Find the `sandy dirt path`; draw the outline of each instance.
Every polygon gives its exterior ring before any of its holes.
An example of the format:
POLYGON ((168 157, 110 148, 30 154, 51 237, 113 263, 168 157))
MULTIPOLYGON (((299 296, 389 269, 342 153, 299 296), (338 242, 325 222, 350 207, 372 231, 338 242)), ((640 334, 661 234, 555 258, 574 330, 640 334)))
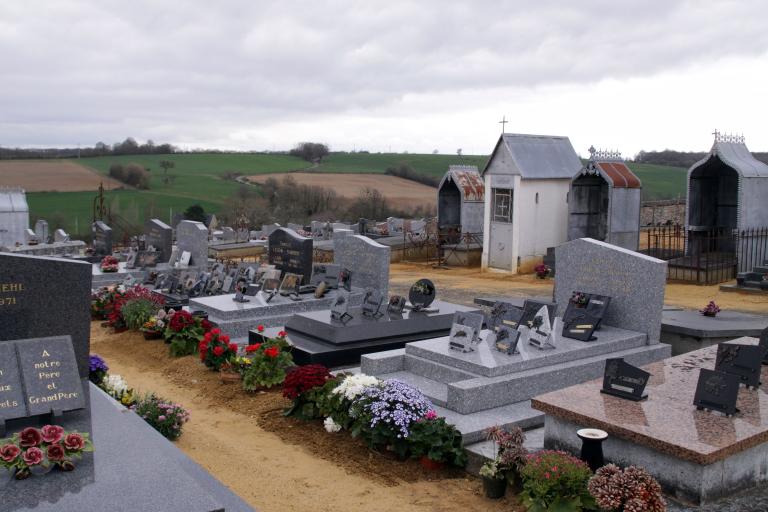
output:
POLYGON ((107 360, 111 373, 121 374, 136 390, 149 391, 184 405, 191 412, 191 418, 176 446, 259 511, 364 511, 368 512, 421 511, 469 512, 476 511, 521 511, 513 497, 494 502, 483 497, 479 480, 458 471, 436 473, 424 471, 415 461, 400 462, 372 451, 346 434, 327 434, 319 422, 308 423, 283 417, 281 411, 288 402, 277 393, 248 394, 234 385, 221 384, 214 373, 206 369, 193 357, 170 359, 163 341, 146 341, 138 333, 115 334, 93 322, 91 353, 97 353, 107 360))

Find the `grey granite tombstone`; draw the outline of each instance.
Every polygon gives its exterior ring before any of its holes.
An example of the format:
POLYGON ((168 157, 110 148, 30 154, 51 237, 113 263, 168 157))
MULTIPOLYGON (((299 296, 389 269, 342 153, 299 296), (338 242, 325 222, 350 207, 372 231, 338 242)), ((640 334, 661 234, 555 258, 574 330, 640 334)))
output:
POLYGON ((27 415, 20 371, 18 366, 14 343, 4 343, 0 342, 0 424, 7 419, 22 417, 27 415))
POLYGON ((262 235, 265 236, 269 237, 273 232, 281 227, 280 224, 274 223, 275 224, 262 225, 262 235))
POLYGON ((81 378, 87 378, 89 370, 90 324, 90 306, 92 267, 89 263, 64 259, 0 253, 0 339, 0 343, 10 340, 69 335, 72 340, 81 378))
POLYGON ((319 221, 311 221, 311 232, 313 236, 320 236, 322 235, 324 223, 319 221))
POLYGON ((56 336, 54 337, 29 339, 21 340, 15 343, 26 396, 29 415, 41 415, 56 411, 68 411, 84 408, 86 403, 70 336, 56 336))
POLYGON ((335 228, 333 231, 333 240, 337 240, 346 237, 351 236, 355 233, 353 231, 349 229, 345 229, 335 228))
POLYGON ((49 227, 48 222, 40 218, 35 224, 34 230, 37 237, 40 242, 45 244, 49 242, 49 227))
POLYGON ((284 273, 291 273, 303 275, 302 284, 308 283, 312 273, 313 251, 313 242, 311 238, 303 237, 299 235, 294 231, 286 228, 279 228, 269 235, 268 262, 284 273))
POLYGON ((196 267, 203 267, 207 266, 208 254, 208 231, 204 224, 200 222, 186 220, 179 223, 177 230, 177 246, 179 253, 190 252, 190 260, 189 265, 196 267))
POLYGON ((221 239, 226 242, 234 242, 236 239, 236 234, 235 230, 231 227, 226 226, 228 227, 223 227, 222 230, 221 239))
POLYGON ((70 240, 70 235, 66 233, 63 229, 57 229, 54 233, 54 243, 62 243, 69 242, 70 240))
POLYGON ((659 342, 664 295, 667 271, 667 262, 606 243, 587 238, 582 238, 561 245, 556 248, 557 271, 554 294, 560 317, 564 312, 573 291, 611 296, 611 302, 603 320, 605 325, 647 333, 649 345, 659 342))
POLYGON ((368 287, 380 290, 384 296, 388 296, 390 253, 390 248, 361 235, 351 235, 334 241, 334 262, 344 268, 350 269, 353 273, 352 282, 355 287, 368 288, 368 287))
POLYGON ((92 243, 94 251, 97 256, 102 256, 112 254, 113 236, 112 229, 102 221, 93 222, 92 227, 93 241, 92 243))
POLYGON ((173 241, 173 231, 171 227, 158 219, 149 219, 145 222, 144 231, 147 246, 153 246, 159 253, 158 259, 162 262, 168 262, 171 256, 173 241))

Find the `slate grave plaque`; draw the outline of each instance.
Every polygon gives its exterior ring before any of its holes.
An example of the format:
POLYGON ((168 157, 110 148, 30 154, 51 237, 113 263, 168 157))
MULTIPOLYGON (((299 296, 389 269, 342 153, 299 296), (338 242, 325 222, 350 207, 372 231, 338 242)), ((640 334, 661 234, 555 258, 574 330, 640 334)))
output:
POLYGON ((337 295, 331 307, 331 319, 336 321, 345 322, 353 317, 348 312, 350 300, 350 292, 342 288, 337 291, 337 295))
POLYGON ((564 317, 563 322, 562 336, 568 338, 584 341, 593 341, 597 339, 593 335, 600 321, 600 319, 591 315, 587 309, 575 309, 564 317))
POLYGON ((338 283, 338 287, 346 290, 351 292, 352 282, 352 271, 344 267, 339 274, 338 283))
POLYGON ((508 309, 511 305, 505 302, 497 301, 493 305, 487 317, 486 322, 489 329, 493 330, 501 324, 501 317, 506 313, 508 309))
POLYGON ((420 279, 409 289, 409 299, 414 311, 417 311, 428 308, 433 302, 436 296, 436 289, 433 283, 428 279, 420 279))
POLYGON ((694 404, 698 410, 709 410, 721 412, 727 416, 731 416, 739 411, 736 407, 740 382, 740 377, 736 375, 714 370, 705 369, 701 368, 694 398, 694 404))
POLYGON ((262 284, 259 283, 255 284, 248 284, 247 288, 244 294, 246 296, 256 296, 261 289, 261 285, 262 284))
POLYGON ((338 287, 339 283, 339 275, 341 271, 341 266, 334 264, 321 264, 316 264, 313 266, 312 277, 309 283, 316 286, 321 282, 325 282, 327 288, 334 289, 338 287))
POLYGON ((500 325, 495 330, 494 347, 500 352, 510 355, 520 354, 517 347, 519 341, 520 333, 517 329, 504 325, 500 325))
POLYGON ((550 343, 552 330, 549 313, 549 309, 547 305, 543 305, 536 314, 531 322, 529 333, 529 338, 528 343, 541 350, 554 349, 555 347, 550 343))
POLYGON ((523 314, 519 323, 522 326, 530 327, 535 317, 543 306, 546 306, 549 318, 554 318, 556 305, 554 303, 538 301, 529 299, 526 299, 523 305, 523 314))
POLYGON ((382 315, 380 311, 383 300, 383 296, 380 290, 368 288, 364 296, 361 310, 364 316, 376 318, 382 315))
POLYGON ((470 352, 474 350, 473 345, 478 339, 483 322, 483 316, 475 313, 461 312, 455 312, 449 338, 449 347, 454 350, 458 350, 462 352, 470 352))
POLYGON ((393 295, 389 298, 387 310, 390 314, 402 314, 406 303, 405 297, 398 295, 393 295))
POLYGON ((15 343, 10 342, 0 343, 0 430, 2 430, 2 424, 5 420, 27 416, 26 401, 24 397, 20 373, 16 354, 15 343))
POLYGON ((756 388, 760 386, 760 378, 762 357, 764 356, 763 350, 760 346, 750 345, 744 345, 732 343, 720 343, 718 346, 715 366, 715 370, 720 371, 739 376, 741 383, 749 387, 756 388))
POLYGON ((650 377, 649 373, 626 362, 621 358, 612 358, 606 360, 603 383, 602 393, 609 394, 634 401, 640 401, 647 398, 647 394, 643 393, 650 377))
POLYGON ((521 320, 523 316, 523 310, 519 308, 509 305, 502 315, 499 321, 498 327, 504 326, 509 328, 516 329, 520 326, 521 320))
MULTIPOLYGON (((312 274, 313 244, 312 239, 300 236, 295 231, 284 228, 278 228, 269 235, 269 242, 268 257, 269 263, 275 265, 275 267, 285 273, 291 273, 303 276, 307 282, 312 274)), ((307 284, 305 281, 300 284, 307 284)))
POLYGON ((187 251, 182 251, 178 264, 179 269, 180 268, 188 268, 191 258, 191 253, 187 251))
POLYGON ((55 337, 20 340, 15 343, 27 400, 28 411, 30 415, 39 415, 81 409, 86 406, 71 339, 68 335, 55 337))
POLYGON ((611 297, 597 294, 590 294, 586 308, 586 312, 598 319, 598 329, 599 325, 606 313, 610 304, 611 297))

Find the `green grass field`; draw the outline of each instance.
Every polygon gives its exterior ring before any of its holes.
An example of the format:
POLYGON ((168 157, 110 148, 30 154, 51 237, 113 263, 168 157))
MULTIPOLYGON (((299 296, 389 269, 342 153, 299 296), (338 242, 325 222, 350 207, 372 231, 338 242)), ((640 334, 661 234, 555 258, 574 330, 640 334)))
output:
MULTIPOLYGON (((110 157, 84 158, 75 161, 106 176, 111 164, 136 162, 150 169, 152 177, 150 191, 122 190, 107 192, 108 201, 113 211, 135 226, 140 226, 146 218, 157 217, 168 222, 172 213, 180 212, 196 202, 209 212, 220 211, 227 199, 241 185, 224 177, 228 172, 248 175, 308 170, 311 166, 300 158, 276 154, 210 154, 137 155, 110 157), (176 177, 168 186, 162 182, 163 172, 159 164, 161 160, 172 160, 176 166, 168 172, 176 177)), ((321 165, 310 170, 314 172, 339 173, 384 173, 387 167, 403 163, 408 164, 417 172, 440 178, 451 164, 477 165, 481 170, 488 157, 479 155, 467 155, 460 158, 455 155, 406 154, 333 153, 326 158, 321 165)), ((44 218, 74 234, 88 232, 95 192, 43 192, 27 194, 32 218, 44 218)), ((643 200, 675 198, 685 193, 686 171, 682 168, 637 164, 629 164, 643 182, 643 200)))

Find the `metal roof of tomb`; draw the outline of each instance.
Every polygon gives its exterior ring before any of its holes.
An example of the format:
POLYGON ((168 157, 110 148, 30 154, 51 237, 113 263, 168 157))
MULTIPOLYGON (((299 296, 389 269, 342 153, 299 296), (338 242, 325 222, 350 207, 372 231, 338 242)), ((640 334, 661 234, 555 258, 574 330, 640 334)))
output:
POLYGON ((590 155, 590 159, 576 176, 598 174, 614 188, 619 188, 638 189, 642 188, 639 178, 633 173, 622 159, 620 153, 616 151, 608 151, 596 150, 593 146, 589 148, 590 155))
POLYGON ((469 202, 480 202, 484 201, 484 193, 485 191, 484 182, 476 166, 464 165, 450 165, 448 171, 442 179, 438 187, 439 191, 443 186, 446 181, 452 181, 457 187, 464 201, 469 202))
POLYGON ((0 212, 6 213, 11 212, 29 212, 28 204, 26 198, 25 191, 19 187, 0 187, 0 212))
POLYGON ((713 158, 717 157, 724 163, 736 171, 743 177, 768 177, 768 165, 756 159, 750 152, 745 144, 745 140, 743 136, 730 135, 721 133, 716 130, 714 133, 715 139, 709 155, 694 164, 689 170, 689 174, 697 168, 703 165, 713 158))
POLYGON ((511 174, 520 174, 523 179, 570 179, 581 169, 582 164, 568 137, 562 136, 535 135, 525 134, 509 134, 501 135, 488 162, 481 174, 485 173, 503 144, 513 160, 515 169, 511 168, 511 174))

